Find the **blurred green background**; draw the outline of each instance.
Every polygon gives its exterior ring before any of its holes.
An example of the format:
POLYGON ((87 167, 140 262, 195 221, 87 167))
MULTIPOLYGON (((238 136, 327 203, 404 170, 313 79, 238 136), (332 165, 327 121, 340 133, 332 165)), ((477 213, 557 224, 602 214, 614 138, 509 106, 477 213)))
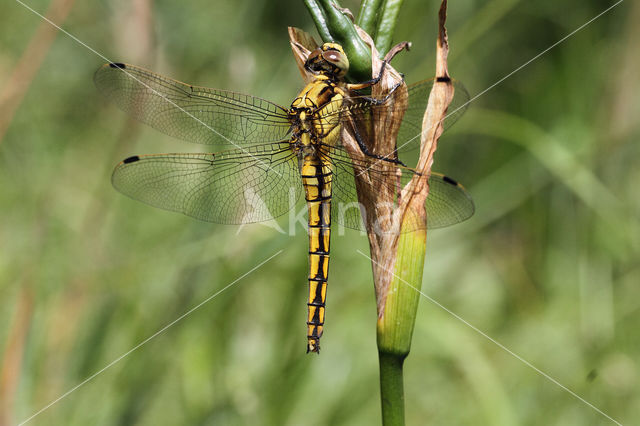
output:
MULTIPOLYGON (((203 223, 130 200, 110 187, 112 166, 130 154, 205 151, 206 147, 180 142, 135 122, 96 93, 92 74, 105 61, 15 2, 5 1, 0 22, 0 424, 18 424, 277 252, 282 253, 33 419, 33 425, 367 425, 380 423, 374 300, 370 263, 355 250, 368 251, 367 239, 352 231, 333 238, 327 323, 321 356, 305 355, 307 237, 301 227, 293 238, 261 225, 238 227, 203 223)), ((442 138, 434 167, 463 182, 475 198, 477 213, 468 223, 429 233, 423 291, 617 420, 631 425, 640 419, 640 158, 638 117, 640 112, 640 3, 628 0, 473 102, 465 116, 442 138)), ((301 1, 273 2, 254 0, 115 1, 28 0, 28 4, 113 61, 135 63, 189 83, 246 92, 287 105, 303 85, 289 49, 286 26, 315 30, 301 1)), ((463 425, 581 425, 614 424, 428 300, 421 300, 411 354, 406 363, 406 424, 463 425)), ((449 9, 450 73, 476 95, 614 3, 593 0, 569 1, 464 0, 451 2, 449 9)), ((412 40, 413 49, 393 62, 410 83, 433 75, 438 1, 405 1, 394 40, 412 40)), ((359 3, 343 1, 355 12, 359 3)))

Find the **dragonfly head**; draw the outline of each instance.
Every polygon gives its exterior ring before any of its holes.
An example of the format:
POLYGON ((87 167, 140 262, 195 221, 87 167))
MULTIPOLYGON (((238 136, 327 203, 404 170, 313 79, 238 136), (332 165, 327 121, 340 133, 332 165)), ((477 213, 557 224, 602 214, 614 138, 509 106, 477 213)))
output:
POLYGON ((314 74, 319 74, 326 75, 330 77, 343 78, 346 74, 349 68, 349 61, 344 51, 340 45, 335 43, 324 43, 322 46, 316 49, 310 54, 305 63, 305 69, 314 74))

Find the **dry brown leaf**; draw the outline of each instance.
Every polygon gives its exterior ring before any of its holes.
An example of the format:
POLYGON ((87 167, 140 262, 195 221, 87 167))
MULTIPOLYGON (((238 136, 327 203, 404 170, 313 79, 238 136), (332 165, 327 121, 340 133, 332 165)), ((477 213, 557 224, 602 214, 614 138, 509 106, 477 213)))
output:
POLYGON ((310 53, 318 47, 318 45, 311 35, 300 29, 295 27, 288 27, 288 31, 290 39, 290 45, 299 70, 305 83, 311 82, 313 76, 304 69, 305 62, 310 53))

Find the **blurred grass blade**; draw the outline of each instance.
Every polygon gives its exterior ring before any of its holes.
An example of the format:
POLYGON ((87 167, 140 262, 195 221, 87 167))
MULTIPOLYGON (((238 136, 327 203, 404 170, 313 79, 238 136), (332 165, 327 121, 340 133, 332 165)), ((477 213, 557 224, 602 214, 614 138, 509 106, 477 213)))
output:
MULTIPOLYGON (((0 95, 0 144, 7 130, 10 125, 17 110, 58 34, 57 29, 47 22, 42 20, 30 41, 8 80, 4 82, 0 95)), ((66 20, 76 0, 52 0, 46 15, 48 19, 61 25, 66 20)))

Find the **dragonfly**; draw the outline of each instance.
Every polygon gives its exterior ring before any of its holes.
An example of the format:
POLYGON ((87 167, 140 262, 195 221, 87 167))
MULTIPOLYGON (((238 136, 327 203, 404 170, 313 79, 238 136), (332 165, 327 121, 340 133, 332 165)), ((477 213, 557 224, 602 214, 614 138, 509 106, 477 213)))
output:
MULTIPOLYGON (((401 152, 417 147, 424 112, 434 79, 414 83, 405 91, 396 90, 384 98, 374 99, 366 91, 379 81, 384 69, 377 78, 361 83, 347 83, 345 77, 350 63, 340 44, 326 42, 311 53, 303 66, 312 78, 287 108, 255 96, 186 84, 133 65, 108 62, 96 71, 94 81, 99 91, 133 117, 168 135, 184 140, 224 148, 210 153, 184 153, 137 155, 126 158, 115 167, 112 177, 114 187, 127 196, 159 208, 182 213, 200 220, 224 224, 242 224, 270 220, 288 212, 304 194, 308 214, 309 258, 307 317, 307 352, 320 352, 319 342, 324 330, 332 221, 351 229, 366 230, 356 187, 357 176, 364 172, 382 190, 398 191, 390 177, 400 171, 404 182, 417 172, 397 159, 368 152, 366 139, 359 137, 358 146, 365 155, 361 159, 352 158, 342 142, 341 131, 348 121, 372 122, 382 110, 403 101, 407 105, 397 139, 401 152), (337 206, 356 206, 356 208, 331 208, 337 206)), ((467 219, 474 214, 474 203, 464 187, 448 176, 432 172, 429 178, 429 194, 425 202, 429 229, 449 226, 467 219)), ((456 112, 445 121, 445 129, 457 119, 469 97, 463 87, 456 82, 456 95, 450 108, 456 112)), ((415 228, 425 227, 424 223, 416 223, 415 228)))

